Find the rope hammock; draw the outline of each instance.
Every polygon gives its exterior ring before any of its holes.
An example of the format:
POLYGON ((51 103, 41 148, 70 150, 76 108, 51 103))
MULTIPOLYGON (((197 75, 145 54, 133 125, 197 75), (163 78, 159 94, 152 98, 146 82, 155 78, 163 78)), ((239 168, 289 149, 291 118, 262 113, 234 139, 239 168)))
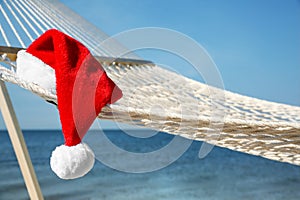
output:
MULTIPOLYGON (((221 90, 187 78, 173 72, 164 69, 150 62, 126 62, 122 60, 111 62, 100 57, 99 59, 109 76, 123 91, 123 98, 116 103, 105 107, 100 114, 99 118, 112 120, 142 126, 177 135, 190 139, 204 141, 219 146, 242 152, 260 156, 270 159, 300 165, 300 107, 265 101, 221 90), (225 115, 219 119, 212 119, 212 114, 215 107, 225 115), (225 96, 225 101, 212 101, 212 94, 216 95, 221 94, 225 96), (162 105, 165 111, 159 112, 154 109, 158 105, 162 105)), ((117 52, 125 47, 116 42, 108 47, 102 47, 98 45, 108 37, 103 33, 57 1, 49 1, 39 0, 29 1, 21 0, 11 1, 3 0, 3 4, 0 4, 0 19, 4 19, 0 26, 0 33, 6 46, 20 46, 24 48, 43 32, 50 28, 56 28, 68 34, 77 39, 88 47, 94 55, 109 57, 115 57, 117 52)), ((33 83, 24 81, 17 77, 13 69, 8 69, 4 64, 0 66, 0 79, 17 85, 36 94, 45 100, 56 103, 56 95, 54 91, 49 91, 33 83)), ((9 52, 2 52, 2 60, 12 66, 14 63, 9 60, 9 52)), ((126 58, 140 59, 137 55, 131 54, 126 58)))

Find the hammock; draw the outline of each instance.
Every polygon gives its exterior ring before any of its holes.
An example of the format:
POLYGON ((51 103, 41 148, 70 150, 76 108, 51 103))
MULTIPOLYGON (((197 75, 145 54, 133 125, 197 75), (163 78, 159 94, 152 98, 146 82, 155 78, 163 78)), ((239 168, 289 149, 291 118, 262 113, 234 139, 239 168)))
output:
MULTIPOLYGON (((124 47, 117 42, 109 47, 97 47, 107 36, 67 8, 58 2, 38 1, 9 1, 3 0, 4 4, 0 6, 1 13, 6 21, 6 30, 0 25, 0 31, 7 46, 21 46, 25 48, 27 43, 31 41, 45 30, 54 27, 67 33, 85 44, 94 55, 100 55, 99 59, 109 76, 123 91, 123 98, 116 103, 105 107, 100 114, 99 118, 117 121, 146 127, 191 139, 203 141, 219 146, 242 152, 260 156, 277 161, 300 165, 300 107, 270 102, 249 97, 222 90, 184 77, 180 75, 162 68, 148 61, 142 61, 136 55, 132 54, 121 60, 110 61, 107 57, 113 57, 124 47), (226 101, 213 100, 212 96, 224 96, 226 101), (219 111, 213 118, 214 110, 219 111), (152 109, 159 105, 159 109, 152 109), (15 38, 8 39, 9 35, 15 38), (17 41, 15 45, 12 41, 17 41)), ((48 91, 38 85, 22 80, 16 76, 14 70, 0 65, 0 79, 7 82, 13 83, 36 94, 47 101, 56 103, 56 94, 52 91, 48 91)), ((12 66, 9 54, 5 54, 9 57, 2 56, 2 60, 12 66)), ((11 53, 6 50, 2 54, 11 53)))

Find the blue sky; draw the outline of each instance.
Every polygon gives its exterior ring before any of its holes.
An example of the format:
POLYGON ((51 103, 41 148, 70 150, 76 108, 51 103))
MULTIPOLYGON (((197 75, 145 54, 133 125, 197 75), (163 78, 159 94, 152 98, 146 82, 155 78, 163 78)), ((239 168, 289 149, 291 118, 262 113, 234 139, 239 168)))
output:
MULTIPOLYGON (((184 33, 198 42, 206 49, 218 67, 226 89, 242 94, 272 101, 285 103, 300 106, 300 25, 300 1, 294 0, 261 0, 231 0, 223 1, 219 0, 179 1, 119 1, 113 0, 107 1, 89 0, 91 1, 79 0, 75 1, 61 0, 68 6, 109 35, 113 35, 132 28, 151 27, 160 27, 172 29, 184 33)), ((45 103, 37 97, 15 86, 8 85, 18 117, 22 128, 59 128, 58 112, 53 106, 45 103)), ((143 51, 139 53, 148 59, 161 63, 172 65, 178 72, 195 79, 201 79, 198 75, 186 69, 182 63, 172 56, 162 52, 143 51)), ((112 128, 111 123, 104 123, 102 128, 112 128)), ((3 121, 0 117, 0 129, 4 128, 3 121)))

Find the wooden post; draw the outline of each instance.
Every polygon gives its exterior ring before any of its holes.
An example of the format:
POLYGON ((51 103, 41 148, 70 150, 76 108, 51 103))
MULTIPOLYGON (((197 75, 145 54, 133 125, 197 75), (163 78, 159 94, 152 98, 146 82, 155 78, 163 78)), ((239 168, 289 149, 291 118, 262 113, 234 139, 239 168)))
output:
POLYGON ((0 80, 0 109, 2 113, 4 121, 6 125, 16 156, 18 160, 19 164, 30 198, 35 200, 39 200, 43 199, 42 193, 33 168, 32 164, 22 132, 18 123, 17 118, 12 105, 6 86, 4 82, 0 80))

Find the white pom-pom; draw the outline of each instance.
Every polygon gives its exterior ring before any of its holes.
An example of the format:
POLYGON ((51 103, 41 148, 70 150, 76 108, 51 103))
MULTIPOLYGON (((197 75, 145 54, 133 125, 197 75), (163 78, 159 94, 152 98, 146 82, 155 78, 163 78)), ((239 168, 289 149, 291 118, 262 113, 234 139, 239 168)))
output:
POLYGON ((28 82, 32 82, 46 89, 55 94, 56 92, 56 83, 55 72, 53 68, 52 68, 41 60, 29 53, 24 50, 20 50, 17 54, 17 61, 16 59, 17 68, 16 72, 18 77, 28 82))
POLYGON ((95 160, 93 151, 91 150, 87 144, 83 143, 80 143, 75 146, 70 146, 62 145, 56 148, 52 153, 51 159, 50 160, 50 164, 51 168, 55 173, 56 175, 62 179, 73 179, 78 178, 83 176, 90 171, 93 167, 95 160))

